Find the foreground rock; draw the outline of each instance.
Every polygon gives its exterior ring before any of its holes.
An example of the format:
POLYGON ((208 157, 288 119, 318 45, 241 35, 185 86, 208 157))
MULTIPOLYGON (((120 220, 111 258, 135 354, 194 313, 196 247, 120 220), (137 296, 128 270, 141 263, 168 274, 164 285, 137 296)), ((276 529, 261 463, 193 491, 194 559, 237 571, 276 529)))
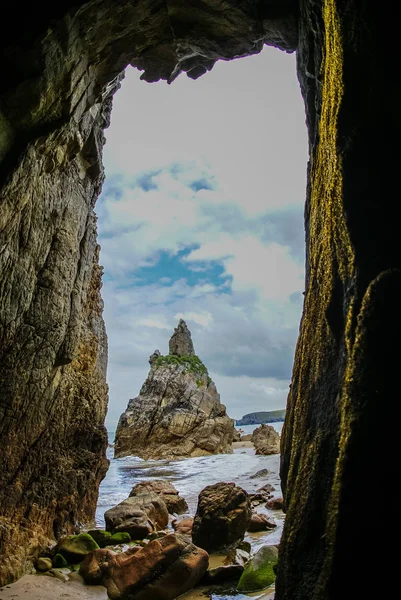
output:
POLYGON ((200 492, 197 509, 192 528, 192 539, 195 544, 210 552, 219 552, 233 547, 242 541, 251 517, 251 506, 249 497, 246 491, 232 483, 218 483, 207 487, 200 492))
POLYGON ((143 548, 131 550, 124 553, 117 554, 105 549, 98 550, 87 557, 80 567, 80 573, 87 584, 103 584, 107 589, 108 596, 113 600, 132 598, 136 600, 173 600, 182 594, 191 589, 201 580, 208 568, 209 558, 207 552, 197 547, 181 536, 174 534, 164 536, 159 540, 153 540, 143 548))
POLYGON ((98 544, 95 541, 89 534, 81 533, 82 534, 68 536, 60 539, 56 547, 56 553, 61 555, 70 563, 76 563, 82 561, 87 554, 99 548, 98 544))
POLYGON ((138 396, 129 401, 126 411, 121 415, 116 432, 115 449, 115 457, 134 455, 146 459, 156 459, 172 457, 190 457, 220 453, 231 453, 234 430, 234 421, 227 416, 225 407, 221 402, 214 383, 209 377, 207 369, 200 359, 194 354, 192 342, 184 321, 180 321, 175 333, 170 341, 170 351, 175 352, 163 357, 157 350, 150 357, 151 368, 138 396), (190 354, 179 354, 184 351, 190 354))
POLYGON ((243 574, 242 574, 237 587, 238 591, 245 592, 259 591, 275 582, 275 573, 274 568, 278 560, 278 549, 274 546, 263 546, 245 566, 243 574))
POLYGON ((252 437, 252 441, 255 447, 255 453, 259 455, 267 455, 276 454, 280 453, 280 437, 276 430, 271 426, 263 424, 253 431, 252 437))
POLYGON ((192 531, 193 523, 194 519, 191 517, 186 518, 181 520, 177 520, 172 522, 172 526, 175 532, 182 535, 190 536, 192 535, 192 531))
POLYGON ((106 511, 104 515, 106 526, 106 530, 114 534, 120 532, 128 532, 132 540, 139 540, 144 538, 154 531, 163 529, 167 526, 169 518, 167 508, 164 502, 160 497, 153 493, 148 493, 128 498, 113 508, 106 511))
POLYGON ((263 531, 276 528, 277 526, 275 522, 265 514, 257 513, 253 513, 250 522, 248 523, 247 530, 249 532, 256 532, 263 531))
POLYGON ((142 494, 148 492, 156 494, 165 502, 167 509, 170 514, 185 514, 188 510, 188 506, 186 500, 182 497, 180 497, 178 492, 171 482, 164 480, 153 480, 137 483, 132 489, 130 493, 130 497, 134 497, 142 494))

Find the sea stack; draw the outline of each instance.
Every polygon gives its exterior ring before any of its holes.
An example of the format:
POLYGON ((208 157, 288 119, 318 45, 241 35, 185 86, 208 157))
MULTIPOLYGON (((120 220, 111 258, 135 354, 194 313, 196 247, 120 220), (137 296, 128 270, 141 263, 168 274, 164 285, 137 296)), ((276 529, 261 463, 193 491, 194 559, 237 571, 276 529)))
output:
POLYGON ((206 367, 196 354, 190 332, 184 320, 180 319, 169 342, 169 354, 163 357, 157 349, 150 357, 149 361, 151 368, 138 396, 130 400, 126 410, 120 417, 116 433, 115 446, 115 458, 133 455, 146 459, 173 458, 182 458, 221 453, 231 453, 234 430, 234 420, 228 417, 225 406, 220 402, 220 397, 206 367))

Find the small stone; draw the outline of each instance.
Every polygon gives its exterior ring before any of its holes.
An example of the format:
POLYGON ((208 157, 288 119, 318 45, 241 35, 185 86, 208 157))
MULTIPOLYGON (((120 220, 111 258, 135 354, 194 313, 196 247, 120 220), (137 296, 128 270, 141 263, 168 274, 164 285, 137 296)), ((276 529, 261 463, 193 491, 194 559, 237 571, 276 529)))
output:
POLYGON ((36 569, 41 572, 49 571, 52 567, 52 560, 49 558, 45 557, 40 557, 37 561, 36 569))
POLYGON ((283 498, 281 497, 276 497, 269 500, 268 500, 266 504, 266 508, 268 508, 272 510, 282 510, 283 508, 283 498))
POLYGON ((258 471, 254 474, 249 477, 251 479, 253 479, 267 476, 269 473, 268 469, 265 468, 258 471))
POLYGON ((67 561, 63 555, 59 553, 58 553, 53 557, 52 564, 54 568, 64 568, 68 566, 68 562, 67 561))

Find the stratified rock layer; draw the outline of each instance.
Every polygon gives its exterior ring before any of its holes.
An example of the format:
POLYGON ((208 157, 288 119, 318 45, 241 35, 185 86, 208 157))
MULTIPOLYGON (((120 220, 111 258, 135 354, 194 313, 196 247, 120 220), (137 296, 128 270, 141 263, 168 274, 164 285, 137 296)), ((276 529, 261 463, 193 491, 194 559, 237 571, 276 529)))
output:
POLYGON ((192 349, 193 355, 183 355, 171 354, 164 357, 155 352, 150 358, 151 370, 137 397, 129 401, 126 411, 121 415, 116 432, 115 447, 115 457, 133 455, 148 459, 175 457, 190 457, 220 453, 231 453, 234 430, 234 420, 227 416, 225 407, 221 402, 214 383, 209 377, 206 367, 194 353, 193 344, 185 322, 181 321, 170 341, 170 349, 185 352, 192 349), (179 339, 177 344, 177 332, 179 339))

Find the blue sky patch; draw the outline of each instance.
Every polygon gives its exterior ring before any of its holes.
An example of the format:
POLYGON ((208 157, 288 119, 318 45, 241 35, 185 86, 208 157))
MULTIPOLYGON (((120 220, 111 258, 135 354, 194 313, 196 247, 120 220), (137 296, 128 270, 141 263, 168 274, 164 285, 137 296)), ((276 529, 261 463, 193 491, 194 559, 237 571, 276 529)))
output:
POLYGON ((150 285, 154 283, 160 283, 163 285, 170 285, 176 281, 182 279, 186 280, 187 284, 191 286, 200 285, 206 283, 219 286, 229 277, 225 273, 223 266, 216 262, 197 263, 197 267, 201 267, 201 273, 199 270, 195 271, 190 268, 190 263, 186 263, 182 259, 187 256, 195 247, 187 247, 174 255, 166 251, 159 252, 152 265, 145 266, 138 269, 135 272, 136 285, 150 285))

